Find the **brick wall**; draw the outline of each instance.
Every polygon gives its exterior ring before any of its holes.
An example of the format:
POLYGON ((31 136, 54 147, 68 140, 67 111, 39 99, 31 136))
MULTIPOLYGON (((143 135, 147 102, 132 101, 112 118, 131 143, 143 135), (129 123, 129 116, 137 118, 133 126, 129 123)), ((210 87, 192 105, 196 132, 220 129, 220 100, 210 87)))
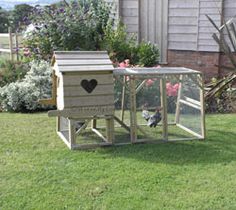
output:
POLYGON ((176 67, 185 67, 197 70, 202 71, 206 80, 210 80, 213 77, 218 77, 220 74, 219 68, 216 66, 219 64, 220 54, 216 52, 204 52, 188 51, 172 50, 168 50, 168 66, 176 67))

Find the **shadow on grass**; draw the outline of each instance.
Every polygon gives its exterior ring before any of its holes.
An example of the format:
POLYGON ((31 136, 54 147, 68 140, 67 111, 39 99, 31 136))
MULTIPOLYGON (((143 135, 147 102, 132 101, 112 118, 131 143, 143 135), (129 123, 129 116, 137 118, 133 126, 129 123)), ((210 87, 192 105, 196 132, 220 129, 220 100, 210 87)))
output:
POLYGON ((201 163, 199 164, 220 163, 226 164, 227 162, 236 161, 236 133, 231 132, 227 132, 216 130, 208 130, 208 138, 204 141, 195 141, 175 142, 155 144, 139 144, 113 147, 99 150, 100 153, 106 154, 113 157, 122 157, 134 159, 137 159, 141 161, 145 161, 170 164, 183 165, 201 163))

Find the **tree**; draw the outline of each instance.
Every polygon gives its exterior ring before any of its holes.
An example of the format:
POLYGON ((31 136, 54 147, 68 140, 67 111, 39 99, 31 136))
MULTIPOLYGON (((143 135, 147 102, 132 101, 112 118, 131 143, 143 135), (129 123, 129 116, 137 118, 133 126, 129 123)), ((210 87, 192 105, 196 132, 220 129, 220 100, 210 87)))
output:
POLYGON ((20 28, 22 24, 21 23, 28 21, 28 18, 31 13, 32 13, 33 9, 33 7, 27 4, 20 4, 15 6, 13 12, 12 10, 11 18, 11 22, 10 26, 12 27, 13 31, 15 31, 20 28))
POLYGON ((8 12, 4 10, 0 7, 0 33, 6 33, 8 30, 8 22, 9 24, 8 19, 8 12))

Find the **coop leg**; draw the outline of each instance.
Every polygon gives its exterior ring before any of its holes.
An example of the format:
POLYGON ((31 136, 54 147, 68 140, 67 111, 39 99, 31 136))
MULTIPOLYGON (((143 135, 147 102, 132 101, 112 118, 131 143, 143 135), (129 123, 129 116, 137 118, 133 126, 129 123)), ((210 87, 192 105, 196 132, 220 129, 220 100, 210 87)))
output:
POLYGON ((97 126, 97 120, 95 119, 94 118, 91 122, 91 128, 95 128, 96 130, 97 126))
POLYGON ((56 131, 59 132, 61 131, 60 126, 61 128, 60 121, 60 117, 57 117, 56 120, 56 131))
MULTIPOLYGON (((204 93, 204 87, 200 88, 200 96, 201 112, 201 131, 203 139, 205 139, 206 135, 205 119, 205 108, 204 93)), ((203 77, 202 75, 199 75, 199 83, 203 86, 204 86, 203 77)))
POLYGON ((130 133, 131 143, 135 143, 137 140, 137 127, 136 110, 136 96, 135 83, 135 79, 132 77, 130 77, 130 133))
POLYGON ((163 77, 160 81, 161 98, 162 115, 162 125, 163 133, 162 131, 163 140, 167 141, 168 139, 168 129, 167 112, 167 106, 166 89, 166 79, 164 78, 163 77))
MULTIPOLYGON (((123 123, 124 119, 124 115, 125 101, 125 97, 126 87, 127 86, 123 85, 122 89, 122 93, 121 108, 121 120, 123 123)), ((124 76, 123 79, 123 83, 126 84, 126 76, 124 76)))
POLYGON ((76 141, 76 137, 75 133, 76 133, 75 125, 75 121, 71 119, 68 119, 69 131, 69 139, 70 149, 73 149, 74 145, 75 147, 76 141))
POLYGON ((107 140, 109 143, 113 143, 114 141, 114 119, 113 117, 109 119, 106 119, 106 128, 107 136, 107 140))
POLYGON ((180 80, 181 82, 179 84, 178 96, 177 99, 176 110, 175 119, 175 123, 177 124, 179 123, 180 115, 180 100, 182 96, 182 87, 183 75, 180 76, 180 80))

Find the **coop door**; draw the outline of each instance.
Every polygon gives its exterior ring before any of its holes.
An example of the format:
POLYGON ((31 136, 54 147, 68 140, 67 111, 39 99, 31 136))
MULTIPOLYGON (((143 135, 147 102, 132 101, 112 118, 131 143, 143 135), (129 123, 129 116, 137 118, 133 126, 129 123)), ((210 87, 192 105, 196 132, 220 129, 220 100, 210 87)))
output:
POLYGON ((200 78, 202 78, 198 75, 196 74, 194 75, 185 75, 181 76, 181 80, 180 89, 178 95, 176 110, 175 118, 177 127, 181 128, 182 130, 187 132, 189 135, 201 138, 204 136, 204 128, 203 130, 204 124, 203 126, 204 120, 204 113, 203 115, 204 109, 202 99, 203 90, 201 89, 203 88, 201 82, 200 78))
POLYGON ((162 111, 163 111, 161 95, 161 83, 160 78, 151 77, 149 78, 141 79, 137 79, 136 82, 136 105, 137 109, 136 113, 137 123, 137 139, 149 139, 158 140, 162 139, 162 130, 163 132, 162 125, 162 111))

